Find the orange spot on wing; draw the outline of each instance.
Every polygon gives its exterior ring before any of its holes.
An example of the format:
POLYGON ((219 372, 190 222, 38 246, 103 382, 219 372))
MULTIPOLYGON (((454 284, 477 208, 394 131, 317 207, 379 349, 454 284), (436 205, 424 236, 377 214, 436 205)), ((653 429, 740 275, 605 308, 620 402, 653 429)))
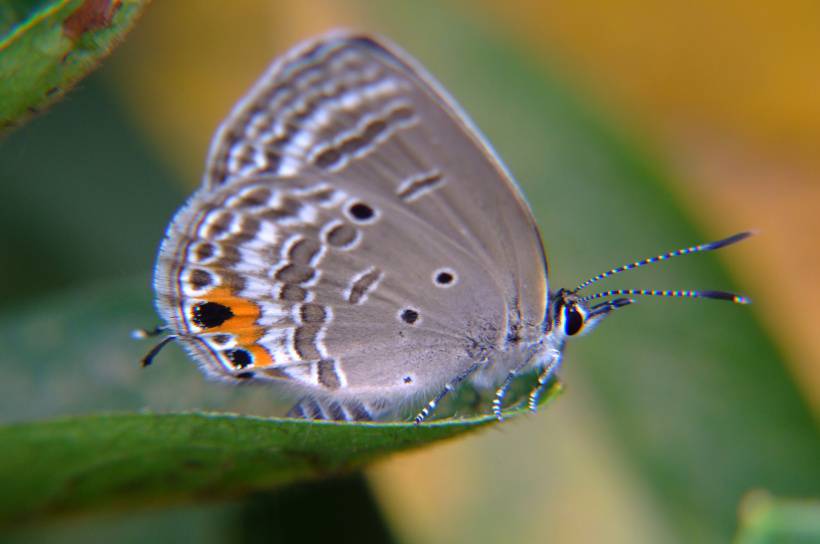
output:
POLYGON ((229 288, 219 287, 210 291, 204 301, 217 303, 228 307, 234 315, 216 327, 208 329, 208 332, 223 333, 228 333, 236 336, 238 346, 250 352, 253 356, 254 366, 259 367, 264 367, 272 365, 273 361, 269 353, 258 344, 264 333, 264 329, 256 323, 261 315, 261 309, 256 303, 233 293, 229 288))

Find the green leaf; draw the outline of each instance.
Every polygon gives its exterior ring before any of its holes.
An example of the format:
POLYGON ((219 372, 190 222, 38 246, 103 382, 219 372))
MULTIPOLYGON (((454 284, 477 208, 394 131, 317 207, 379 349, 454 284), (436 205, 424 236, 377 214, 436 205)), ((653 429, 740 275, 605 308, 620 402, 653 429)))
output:
POLYGON ((741 505, 741 526, 736 539, 736 544, 814 544, 820 541, 820 500, 801 500, 776 498, 762 491, 757 491, 746 497, 741 505))
POLYGON ((6 3, 0 9, 0 130, 20 123, 32 114, 41 111, 60 97, 98 64, 128 32, 147 3, 147 0, 55 0, 50 2, 36 1, 6 3))
POLYGON ((0 426, 0 480, 4 485, 0 497, 0 522, 7 524, 54 514, 105 506, 129 507, 198 498, 212 499, 231 496, 256 489, 270 489, 297 481, 350 471, 379 457, 472 431, 493 422, 492 416, 469 419, 432 422, 419 426, 410 423, 356 424, 253 417, 224 414, 110 414, 0 426))

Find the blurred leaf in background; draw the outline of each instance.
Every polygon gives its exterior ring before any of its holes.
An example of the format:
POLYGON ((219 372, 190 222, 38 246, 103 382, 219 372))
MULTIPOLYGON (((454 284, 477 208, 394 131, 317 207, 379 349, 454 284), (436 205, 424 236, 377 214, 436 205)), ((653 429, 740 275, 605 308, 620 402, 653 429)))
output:
MULTIPOLYGON (((521 4, 519 16, 533 21, 524 33, 514 18, 494 17, 495 11, 461 3, 269 2, 241 0, 227 10, 207 10, 192 1, 154 4, 111 63, 48 113, 6 138, 0 149, 0 180, 11 189, 1 211, 6 322, 4 346, 16 346, 2 357, 4 420, 142 407, 158 410, 213 409, 265 414, 275 410, 264 389, 224 388, 207 382, 178 352, 169 351, 162 365, 140 373, 135 365, 143 348, 125 340, 130 327, 151 324, 149 281, 154 249, 174 208, 198 181, 208 140, 219 120, 273 57, 296 41, 340 24, 385 33, 422 61, 464 105, 521 181, 542 227, 554 286, 566 286, 620 262, 749 227, 722 208, 721 230, 707 236, 683 210, 682 186, 619 132, 606 127, 592 97, 569 91, 551 75, 562 49, 537 49, 530 34, 561 17, 521 4), (138 287, 104 286, 103 282, 132 277, 138 287), (80 295, 41 296, 81 285, 80 295)), ((820 496, 820 438, 806 402, 783 365, 783 348, 770 340, 748 309, 704 302, 645 301, 569 347, 564 377, 568 392, 541 415, 502 426, 493 432, 399 457, 369 472, 391 526, 403 540, 414 542, 496 541, 725 542, 735 533, 738 502, 749 489, 767 489, 779 496, 820 496)), ((95 523, 112 535, 172 536, 184 525, 197 532, 205 522, 229 532, 241 515, 235 504, 104 521, 62 523, 17 534, 18 541, 81 539, 95 523)), ((732 288, 715 255, 703 255, 623 279, 627 286, 732 288)), ((585 23, 596 29, 597 9, 590 6, 585 23)), ((654 51, 657 38, 646 34, 643 51, 654 51)), ((732 249, 720 256, 729 262, 742 251, 732 249)))
POLYGON ((53 103, 100 62, 125 35, 141 13, 146 1, 140 0, 9 0, 0 4, 0 81, 4 82, 0 95, 0 130, 14 126, 53 103))
MULTIPOLYGON (((126 124, 116 100, 96 75, 83 84, 83 92, 72 93, 64 104, 2 140, 0 173, 4 194, 0 202, 0 250, 2 262, 0 292, 4 305, 52 290, 104 278, 121 277, 149 267, 159 224, 172 212, 180 195, 138 134, 122 129, 126 124)), ((117 40, 122 39, 141 11, 144 2, 16 1, 1 4, 3 26, 0 30, 0 125, 7 126, 27 118, 26 114, 46 107, 105 56, 117 40)))
POLYGON ((741 525, 736 544, 775 544, 779 543, 800 544, 809 544, 820 542, 820 500, 792 500, 775 498, 764 492, 756 491, 744 498, 741 510, 741 525))

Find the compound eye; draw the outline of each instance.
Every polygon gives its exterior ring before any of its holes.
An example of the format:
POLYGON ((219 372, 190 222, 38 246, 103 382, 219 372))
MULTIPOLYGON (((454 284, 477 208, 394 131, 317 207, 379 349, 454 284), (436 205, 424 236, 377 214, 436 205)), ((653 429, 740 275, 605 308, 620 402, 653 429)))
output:
POLYGON ((581 312, 580 313, 575 305, 564 307, 564 322, 563 322, 565 334, 568 336, 572 336, 580 332, 584 325, 584 317, 581 312))

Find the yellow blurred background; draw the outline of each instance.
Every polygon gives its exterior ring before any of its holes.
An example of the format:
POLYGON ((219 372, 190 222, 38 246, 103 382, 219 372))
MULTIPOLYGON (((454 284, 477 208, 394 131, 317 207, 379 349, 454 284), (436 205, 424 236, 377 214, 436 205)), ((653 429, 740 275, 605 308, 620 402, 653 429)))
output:
MULTIPOLYGON (((449 3, 489 34, 500 35, 561 76, 670 165, 677 179, 677 192, 706 231, 716 238, 748 227, 761 229, 761 235, 739 247, 728 262, 736 278, 755 298, 753 309, 779 340, 798 382, 820 415, 820 337, 813 307, 820 307, 820 257, 815 250, 820 218, 813 208, 820 199, 820 37, 820 2, 792 0, 779 2, 775 11, 768 2, 688 2, 684 4, 592 1, 566 2, 460 0, 449 3)), ((672 540, 659 523, 648 493, 622 460, 605 455, 615 437, 588 408, 583 387, 576 386, 544 415, 545 421, 503 427, 478 437, 395 458, 374 468, 371 474, 391 520, 405 538, 421 542, 491 540, 523 542, 543 540, 546 524, 555 541, 658 542, 672 540), (486 524, 470 527, 470 511, 504 511, 506 528, 517 527, 519 534, 493 533, 486 524), (521 487, 522 493, 514 499, 493 495, 499 484, 521 487), (527 434, 529 447, 523 452, 509 446, 527 434)), ((194 187, 199 181, 209 140, 217 124, 273 57, 297 41, 339 25, 379 32, 379 23, 369 19, 362 2, 322 0, 279 2, 235 0, 229 9, 214 9, 215 2, 155 2, 119 52, 113 76, 129 102, 130 113, 169 165, 194 187)))

